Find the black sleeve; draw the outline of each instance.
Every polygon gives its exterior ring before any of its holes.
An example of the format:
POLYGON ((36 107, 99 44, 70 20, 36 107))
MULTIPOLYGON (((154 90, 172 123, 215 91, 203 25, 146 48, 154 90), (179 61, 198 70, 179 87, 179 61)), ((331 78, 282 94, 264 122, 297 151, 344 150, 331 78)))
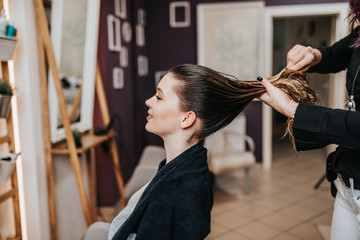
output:
POLYGON ((350 47, 354 43, 358 36, 360 28, 358 25, 349 35, 335 43, 329 47, 322 47, 318 48, 322 54, 322 58, 320 62, 316 65, 310 68, 307 72, 328 73, 333 73, 341 71, 347 69, 354 49, 350 47))
POLYGON ((300 103, 296 111, 293 126, 293 132, 295 139, 296 148, 298 151, 315 149, 323 147, 329 144, 336 144, 350 149, 359 150, 360 148, 360 111, 352 112, 347 110, 333 109, 308 104, 300 103))

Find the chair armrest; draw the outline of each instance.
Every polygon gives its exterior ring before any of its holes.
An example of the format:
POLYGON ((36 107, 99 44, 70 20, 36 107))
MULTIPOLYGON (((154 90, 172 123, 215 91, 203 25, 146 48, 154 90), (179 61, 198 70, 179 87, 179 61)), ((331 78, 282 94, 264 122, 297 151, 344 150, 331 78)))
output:
POLYGON ((240 138, 245 141, 248 145, 250 151, 253 152, 255 151, 255 144, 253 140, 250 136, 245 134, 232 131, 228 131, 225 129, 224 128, 224 133, 226 136, 229 135, 235 135, 239 138, 240 138))

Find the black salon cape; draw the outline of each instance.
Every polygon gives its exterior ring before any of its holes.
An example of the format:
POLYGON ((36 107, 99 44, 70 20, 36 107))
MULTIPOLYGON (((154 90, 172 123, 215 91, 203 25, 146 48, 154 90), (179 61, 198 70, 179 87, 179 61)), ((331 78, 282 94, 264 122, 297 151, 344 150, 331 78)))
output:
POLYGON ((213 196, 211 180, 207 162, 207 152, 202 143, 198 143, 181 154, 165 165, 165 159, 161 162, 157 173, 145 190, 131 215, 113 237, 113 240, 126 240, 131 233, 136 233, 136 239, 157 240, 175 239, 182 240, 195 240, 204 239, 210 232, 210 214, 213 203, 213 196))

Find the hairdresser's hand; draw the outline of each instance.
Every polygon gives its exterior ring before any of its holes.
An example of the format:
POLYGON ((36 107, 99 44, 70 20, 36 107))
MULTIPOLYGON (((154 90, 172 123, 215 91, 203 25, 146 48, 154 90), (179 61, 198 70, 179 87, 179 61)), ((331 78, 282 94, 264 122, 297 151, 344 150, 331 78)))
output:
POLYGON ((278 88, 272 85, 268 79, 264 78, 261 82, 261 83, 265 88, 267 92, 260 96, 259 99, 277 111, 290 118, 293 118, 294 114, 298 105, 299 104, 294 101, 284 92, 278 88))
POLYGON ((300 45, 295 45, 287 54, 287 68, 304 72, 310 68, 310 67, 315 65, 319 63, 322 57, 322 55, 320 51, 309 46, 307 47, 300 45))

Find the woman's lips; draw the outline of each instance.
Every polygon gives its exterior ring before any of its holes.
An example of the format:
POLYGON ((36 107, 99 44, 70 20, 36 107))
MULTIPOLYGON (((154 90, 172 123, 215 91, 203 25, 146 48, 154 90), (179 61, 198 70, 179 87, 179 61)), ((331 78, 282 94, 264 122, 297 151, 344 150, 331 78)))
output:
POLYGON ((146 119, 148 120, 152 119, 152 116, 149 112, 148 115, 146 119))

